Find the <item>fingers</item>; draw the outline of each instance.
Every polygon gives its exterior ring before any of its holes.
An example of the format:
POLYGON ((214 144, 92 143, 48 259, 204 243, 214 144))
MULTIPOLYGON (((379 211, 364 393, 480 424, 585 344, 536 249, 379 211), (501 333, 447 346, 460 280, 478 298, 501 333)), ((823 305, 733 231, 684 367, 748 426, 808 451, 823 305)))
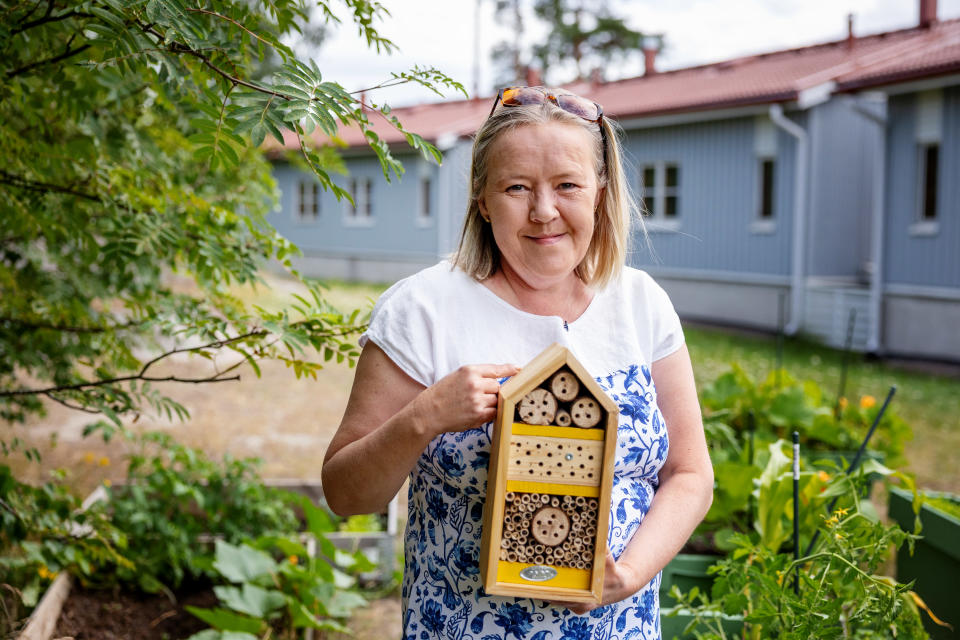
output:
POLYGON ((497 379, 515 375, 522 369, 518 366, 513 364, 488 364, 486 365, 478 365, 477 370, 480 375, 486 378, 493 378, 497 379))

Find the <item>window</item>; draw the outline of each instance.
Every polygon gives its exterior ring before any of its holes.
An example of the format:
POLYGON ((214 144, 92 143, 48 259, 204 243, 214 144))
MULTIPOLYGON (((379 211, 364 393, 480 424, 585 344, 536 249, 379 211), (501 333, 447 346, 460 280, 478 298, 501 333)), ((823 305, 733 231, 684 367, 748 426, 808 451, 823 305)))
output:
POLYGON ((352 178, 349 183, 349 191, 353 200, 353 204, 346 200, 346 218, 348 222, 359 224, 371 224, 372 210, 372 183, 370 178, 361 177, 363 178, 352 178))
POLYGON ((431 178, 426 176, 421 178, 420 183, 420 197, 418 215, 419 221, 429 221, 432 216, 432 207, 431 194, 432 182, 431 178))
POLYGON ((939 144, 924 144, 919 146, 919 182, 918 186, 919 200, 919 212, 918 221, 923 222, 932 222, 937 220, 937 198, 938 180, 939 144))
POLYGON ((761 158, 759 161, 759 197, 758 218, 761 220, 772 220, 774 217, 774 207, 775 163, 774 158, 761 158))
POLYGON ((649 219, 677 224, 680 212, 679 200, 680 196, 680 166, 675 163, 655 163, 643 165, 641 169, 641 188, 643 196, 644 213, 649 219))
POLYGON ((303 221, 315 221, 319 214, 319 184, 315 181, 300 181, 298 190, 299 194, 299 199, 297 205, 297 212, 298 220, 303 221))

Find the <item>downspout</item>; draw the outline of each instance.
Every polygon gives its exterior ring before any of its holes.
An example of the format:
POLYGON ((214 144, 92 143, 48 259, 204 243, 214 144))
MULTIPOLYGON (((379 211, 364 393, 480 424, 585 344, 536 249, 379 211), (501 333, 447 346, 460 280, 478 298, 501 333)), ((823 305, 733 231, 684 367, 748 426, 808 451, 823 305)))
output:
POLYGON ((804 257, 806 214, 808 157, 808 133, 793 121, 785 117, 781 104, 772 104, 769 109, 769 116, 775 124, 797 140, 794 194, 791 274, 791 299, 789 320, 784 331, 789 335, 797 334, 801 326, 803 314, 804 284, 804 257))
POLYGON ((871 240, 871 264, 869 300, 871 316, 866 348, 869 353, 878 353, 880 349, 880 331, 883 295, 883 256, 885 191, 886 131, 888 120, 885 112, 886 104, 882 105, 882 112, 878 113, 865 107, 853 98, 853 109, 878 126, 878 148, 874 155, 873 198, 871 240))

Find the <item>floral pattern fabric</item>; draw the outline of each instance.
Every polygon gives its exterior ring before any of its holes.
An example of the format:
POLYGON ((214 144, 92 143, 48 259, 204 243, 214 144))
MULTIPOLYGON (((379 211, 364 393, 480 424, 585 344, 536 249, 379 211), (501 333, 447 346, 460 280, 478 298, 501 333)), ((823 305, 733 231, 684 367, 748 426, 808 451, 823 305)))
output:
MULTIPOLYGON (((479 574, 480 539, 490 451, 492 422, 480 428, 440 435, 429 444, 410 476, 409 515, 405 539, 405 570, 402 590, 404 640, 654 640, 660 638, 659 575, 634 596, 581 616, 540 600, 486 595, 479 574)), ((620 407, 617 450, 612 493, 608 548, 615 558, 620 556, 649 509, 668 450, 667 430, 656 403, 656 394, 648 365, 634 365, 595 379, 620 407)))

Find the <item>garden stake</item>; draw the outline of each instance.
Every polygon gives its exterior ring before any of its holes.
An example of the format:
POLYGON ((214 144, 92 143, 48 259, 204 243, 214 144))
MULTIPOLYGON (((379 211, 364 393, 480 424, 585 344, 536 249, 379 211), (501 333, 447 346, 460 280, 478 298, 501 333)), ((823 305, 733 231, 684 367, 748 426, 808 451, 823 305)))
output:
POLYGON ((776 383, 776 388, 780 388, 781 372, 783 365, 783 350, 784 334, 785 312, 785 293, 780 292, 778 298, 778 314, 777 329, 776 352, 776 372, 775 377, 776 383))
POLYGON ((834 409, 834 414, 835 420, 839 420, 840 414, 840 405, 841 399, 844 395, 850 354, 852 346, 852 340, 856 317, 856 309, 852 308, 849 315, 846 338, 842 357, 840 382, 834 409))
MULTIPOLYGON (((754 463, 755 451, 754 443, 755 435, 755 415, 752 409, 747 412, 747 423, 746 425, 748 437, 747 441, 748 447, 748 464, 752 467, 754 463)), ((748 511, 749 521, 754 521, 756 504, 752 491, 748 496, 748 511)))
MULTIPOLYGON (((866 448, 896 391, 896 385, 892 385, 889 390, 884 402, 877 414, 860 447, 846 470, 845 475, 849 475, 853 473, 857 467, 861 458, 865 452, 866 448)), ((803 555, 809 555, 819 537, 819 530, 817 530, 811 540, 803 555)), ((832 500, 827 509, 828 513, 832 513, 839 496, 832 500)))
MULTIPOLYGON (((798 561, 800 552, 799 533, 799 468, 800 454, 799 435, 798 431, 794 431, 792 435, 793 443, 793 545, 794 561, 798 561)), ((795 594, 799 596, 799 563, 795 568, 794 590, 795 594)))

